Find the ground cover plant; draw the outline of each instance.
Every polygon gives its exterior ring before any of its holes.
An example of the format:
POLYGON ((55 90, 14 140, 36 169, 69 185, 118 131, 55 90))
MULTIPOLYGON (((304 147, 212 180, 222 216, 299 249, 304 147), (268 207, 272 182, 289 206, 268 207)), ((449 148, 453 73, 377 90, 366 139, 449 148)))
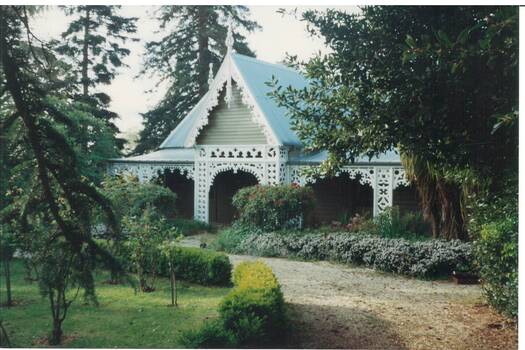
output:
MULTIPOLYGON (((219 247, 230 249, 234 252, 259 256, 280 257, 289 257, 307 260, 327 260, 352 264, 363 265, 383 271, 424 278, 429 278, 447 276, 460 266, 472 266, 472 244, 455 240, 451 241, 439 240, 413 241, 401 238, 385 238, 363 233, 351 233, 345 232, 333 233, 269 232, 265 233, 259 232, 248 234, 248 229, 240 230, 241 238, 233 249, 228 245, 219 247)), ((226 235, 235 235, 235 228, 226 231, 226 235)))
MULTIPOLYGON (((98 305, 80 302, 74 303, 70 308, 67 320, 64 324, 64 345, 68 347, 171 348, 182 347, 176 340, 182 332, 199 326, 207 319, 216 317, 218 304, 231 289, 220 287, 206 287, 178 280, 178 308, 170 308, 171 292, 168 278, 159 277, 156 290, 151 293, 135 293, 131 285, 121 284, 117 285, 105 283, 109 277, 109 272, 98 270, 95 275, 98 305)), ((8 308, 2 308, 3 323, 13 346, 20 347, 41 347, 46 345, 46 338, 50 328, 49 303, 40 296, 37 282, 26 281, 24 268, 21 261, 15 260, 12 265, 12 287, 15 306, 8 308)), ((5 302, 5 293, 0 293, 0 302, 5 302)))

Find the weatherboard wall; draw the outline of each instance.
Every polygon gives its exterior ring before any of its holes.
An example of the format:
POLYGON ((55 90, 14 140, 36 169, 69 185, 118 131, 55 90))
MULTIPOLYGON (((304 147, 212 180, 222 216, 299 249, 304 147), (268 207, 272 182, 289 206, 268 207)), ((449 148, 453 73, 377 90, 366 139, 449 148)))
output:
POLYGON ((234 84, 232 91, 232 100, 229 107, 224 100, 225 91, 221 93, 218 106, 210 113, 208 124, 202 130, 197 139, 197 144, 202 145, 259 145, 267 143, 266 138, 260 127, 252 120, 251 111, 242 101, 241 92, 234 84))

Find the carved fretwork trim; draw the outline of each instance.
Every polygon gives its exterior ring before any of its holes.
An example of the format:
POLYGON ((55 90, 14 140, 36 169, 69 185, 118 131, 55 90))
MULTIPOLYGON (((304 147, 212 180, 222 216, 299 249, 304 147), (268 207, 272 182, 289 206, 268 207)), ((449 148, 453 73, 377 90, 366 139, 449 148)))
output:
POLYGON ((198 136, 200 132, 209 122, 209 117, 212 110, 218 105, 220 94, 226 84, 228 89, 231 89, 231 80, 235 81, 241 93, 242 101, 250 110, 252 119, 256 124, 260 126, 267 140, 267 144, 275 146, 279 144, 273 132, 256 101, 250 91, 235 64, 231 54, 227 54, 209 89, 208 93, 203 98, 204 106, 194 125, 189 133, 185 143, 185 147, 194 147, 198 136))

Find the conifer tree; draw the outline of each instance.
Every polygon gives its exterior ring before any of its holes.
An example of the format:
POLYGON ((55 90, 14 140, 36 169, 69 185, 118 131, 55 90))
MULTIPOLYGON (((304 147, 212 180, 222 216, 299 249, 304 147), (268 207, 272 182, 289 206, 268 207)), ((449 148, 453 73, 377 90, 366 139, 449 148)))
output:
MULTIPOLYGON (((117 69, 125 64, 121 61, 130 54, 130 50, 123 45, 129 40, 138 40, 129 36, 137 31, 136 24, 137 18, 119 16, 118 11, 120 6, 83 5, 62 7, 67 15, 75 18, 70 22, 66 31, 62 33, 62 42, 56 45, 56 51, 64 57, 71 65, 75 83, 74 100, 83 102, 91 113, 103 120, 110 126, 114 134, 118 133, 118 128, 111 122, 119 116, 108 109, 111 100, 109 96, 96 88, 101 84, 110 84, 115 77, 117 69)), ((122 148, 123 140, 119 140, 119 148, 122 148)), ((87 140, 92 144, 94 140, 87 140)))
POLYGON ((234 48, 238 53, 254 57, 253 51, 248 47, 245 37, 238 30, 244 30, 250 32, 260 27, 257 23, 249 19, 249 10, 244 6, 164 6, 159 9, 158 18, 162 30, 168 33, 158 41, 147 42, 143 73, 154 73, 160 76, 161 80, 169 82, 169 88, 161 102, 153 109, 143 114, 144 124, 135 153, 142 153, 153 150, 158 147, 163 140, 207 91, 210 64, 217 70, 226 51, 225 41, 229 24, 233 24, 235 41, 234 48))
POLYGON ((117 261, 91 237, 94 210, 99 209, 104 212, 110 235, 118 238, 120 229, 109 201, 94 187, 86 172, 86 168, 82 158, 86 156, 83 148, 78 147, 79 140, 85 140, 88 130, 104 129, 99 120, 88 114, 68 94, 71 86, 66 67, 53 54, 48 45, 33 34, 29 22, 34 8, 25 6, 0 6, 0 100, 6 103, 0 109, 0 118, 2 145, 10 153, 2 153, 1 171, 8 181, 1 181, 0 224, 13 225, 18 235, 17 242, 40 267, 38 277, 41 294, 49 300, 52 313, 52 329, 49 339, 50 344, 55 345, 62 341, 62 326, 69 308, 80 290, 85 291, 85 296, 95 300, 93 270, 98 259, 114 270, 122 271, 117 261), (72 289, 78 293, 68 293, 72 289))

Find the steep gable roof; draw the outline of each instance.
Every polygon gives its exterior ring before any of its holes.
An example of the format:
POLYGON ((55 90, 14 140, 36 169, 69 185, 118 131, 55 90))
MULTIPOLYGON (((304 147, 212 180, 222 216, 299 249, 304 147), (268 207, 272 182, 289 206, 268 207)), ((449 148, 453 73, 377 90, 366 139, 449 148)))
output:
POLYGON ((298 72, 283 65, 269 63, 232 52, 227 54, 208 91, 199 102, 170 134, 161 145, 159 149, 168 148, 175 148, 192 147, 195 143, 196 138, 203 126, 207 124, 209 115, 218 102, 219 94, 225 87, 229 79, 233 79, 242 91, 244 101, 252 110, 253 118, 263 129, 269 140, 269 144, 292 146, 302 146, 301 142, 291 127, 289 118, 286 114, 286 109, 278 106, 276 102, 267 94, 273 89, 266 84, 274 77, 278 79, 280 85, 284 87, 304 88, 307 84, 307 80, 298 72))

